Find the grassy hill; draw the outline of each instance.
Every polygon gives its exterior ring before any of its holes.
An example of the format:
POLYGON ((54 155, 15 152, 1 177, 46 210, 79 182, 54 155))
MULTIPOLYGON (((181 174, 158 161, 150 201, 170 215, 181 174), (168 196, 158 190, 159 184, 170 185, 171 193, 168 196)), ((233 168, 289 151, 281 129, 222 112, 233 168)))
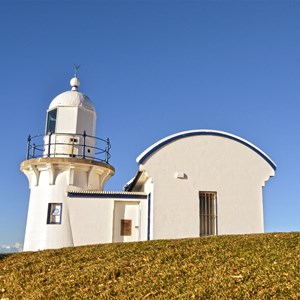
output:
POLYGON ((49 250, 32 253, 20 253, 0 256, 0 299, 271 299, 300 299, 300 233, 278 233, 271 234, 228 236, 218 236, 206 238, 155 241, 135 243, 111 244, 66 248, 58 250, 49 250))

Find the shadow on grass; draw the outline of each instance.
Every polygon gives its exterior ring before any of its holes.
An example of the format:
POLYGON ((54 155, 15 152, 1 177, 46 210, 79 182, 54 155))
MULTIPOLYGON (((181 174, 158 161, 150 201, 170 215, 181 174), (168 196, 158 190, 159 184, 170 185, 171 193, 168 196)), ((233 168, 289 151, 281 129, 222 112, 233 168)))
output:
POLYGON ((0 260, 4 259, 4 258, 9 256, 11 254, 7 253, 8 254, 4 253, 0 253, 0 260))

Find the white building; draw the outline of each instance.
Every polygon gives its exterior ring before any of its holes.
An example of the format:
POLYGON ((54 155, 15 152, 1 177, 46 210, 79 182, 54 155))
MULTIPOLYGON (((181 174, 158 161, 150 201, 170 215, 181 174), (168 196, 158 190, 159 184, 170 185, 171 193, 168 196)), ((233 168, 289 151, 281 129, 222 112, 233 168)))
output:
POLYGON ((276 166, 270 158, 254 145, 238 137, 224 132, 211 130, 191 130, 166 137, 145 150, 137 159, 139 170, 134 179, 126 186, 126 190, 144 192, 151 198, 149 206, 151 223, 150 234, 150 239, 180 238, 202 236, 217 234, 230 234, 259 233, 264 231, 263 216, 263 200, 262 189, 269 178, 275 175, 276 166))
POLYGON ((29 180, 30 196, 24 246, 25 251, 100 243, 120 242, 193 237, 221 234, 259 233, 264 231, 263 218, 263 202, 262 189, 269 178, 275 175, 276 165, 267 155, 251 143, 234 135, 219 131, 209 130, 193 130, 179 133, 166 137, 145 150, 137 159, 139 168, 137 174, 125 187, 125 192, 104 192, 104 184, 114 173, 114 169, 109 163, 109 141, 95 138, 96 112, 90 99, 78 91, 79 81, 76 76, 71 81, 72 90, 58 95, 50 104, 47 114, 45 135, 33 137, 29 137, 27 158, 20 167, 29 180), (41 143, 36 142, 40 137, 41 143))

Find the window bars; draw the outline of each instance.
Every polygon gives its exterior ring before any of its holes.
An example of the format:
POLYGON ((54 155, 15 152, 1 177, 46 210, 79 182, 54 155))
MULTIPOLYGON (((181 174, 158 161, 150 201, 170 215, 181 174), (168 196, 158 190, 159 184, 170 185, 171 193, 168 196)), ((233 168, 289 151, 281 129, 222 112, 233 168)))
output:
POLYGON ((216 211, 216 199, 217 193, 215 192, 199 192, 199 204, 200 226, 200 236, 203 236, 216 235, 217 231, 216 220, 217 222, 216 211))

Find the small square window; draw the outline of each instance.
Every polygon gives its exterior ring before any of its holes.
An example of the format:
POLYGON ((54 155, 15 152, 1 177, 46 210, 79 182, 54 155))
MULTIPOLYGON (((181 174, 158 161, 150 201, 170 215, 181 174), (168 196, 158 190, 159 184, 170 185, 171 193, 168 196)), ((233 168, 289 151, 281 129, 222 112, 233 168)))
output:
POLYGON ((62 208, 62 203, 49 203, 48 206, 48 211, 47 224, 61 224, 62 208))

